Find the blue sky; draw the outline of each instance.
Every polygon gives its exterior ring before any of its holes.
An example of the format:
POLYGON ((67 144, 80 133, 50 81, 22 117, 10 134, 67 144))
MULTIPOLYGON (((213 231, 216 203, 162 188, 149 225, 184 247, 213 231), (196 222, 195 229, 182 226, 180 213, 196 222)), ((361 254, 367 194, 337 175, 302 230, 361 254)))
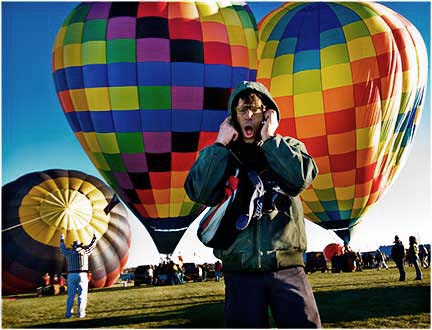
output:
MULTIPOLYGON (((57 98, 51 72, 51 51, 57 31, 68 14, 77 3, 73 2, 2 2, 2 185, 30 172, 55 168, 76 169, 101 178, 76 139, 64 116, 57 98)), ((429 86, 421 122, 408 161, 393 185, 388 192, 365 217, 351 244, 362 249, 380 242, 390 245, 396 232, 406 242, 409 235, 418 235, 421 241, 431 241, 430 219, 431 215, 430 165, 430 89, 429 86)), ((430 59, 430 2, 385 2, 385 4, 409 19, 421 33, 427 46, 430 59)), ((248 2, 258 21, 273 9, 281 5, 281 3, 248 2)))

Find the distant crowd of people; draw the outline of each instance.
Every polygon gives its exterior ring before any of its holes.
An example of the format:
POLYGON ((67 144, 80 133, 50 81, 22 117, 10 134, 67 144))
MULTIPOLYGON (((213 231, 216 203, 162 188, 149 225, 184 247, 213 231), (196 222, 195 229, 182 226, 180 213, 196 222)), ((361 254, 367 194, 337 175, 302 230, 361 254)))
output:
POLYGON ((348 244, 344 244, 343 248, 334 255, 331 259, 331 268, 327 269, 323 254, 318 258, 314 254, 307 259, 306 265, 313 271, 320 270, 323 272, 330 269, 332 273, 344 272, 363 271, 363 269, 374 269, 379 270, 384 269, 389 270, 388 260, 392 259, 400 271, 400 280, 405 281, 405 265, 416 268, 416 280, 422 280, 421 268, 424 269, 430 267, 430 245, 418 245, 415 236, 409 236, 409 247, 405 248, 398 236, 396 234, 394 244, 392 247, 390 255, 386 255, 379 248, 375 251, 363 252, 356 252, 352 250, 348 244), (310 266, 310 261, 314 265, 310 266))
POLYGON ((361 267, 364 269, 375 269, 379 270, 384 268, 384 269, 388 270, 387 260, 388 262, 389 258, 379 249, 378 249, 374 252, 368 252, 361 256, 361 267))
POLYGON ((341 271, 345 272, 362 271, 362 267, 363 263, 361 254, 358 252, 354 252, 349 245, 345 243, 340 253, 336 253, 331 259, 331 271, 334 273, 338 273, 341 271))
POLYGON ((424 268, 430 267, 430 247, 423 245, 418 246, 417 239, 413 236, 409 236, 409 246, 406 250, 403 244, 397 234, 394 239, 394 244, 392 248, 391 255, 392 258, 395 262, 399 271, 399 281, 405 281, 406 278, 405 265, 407 262, 409 267, 414 266, 416 271, 416 275, 415 280, 422 280, 422 274, 420 266, 424 268))
MULTIPOLYGON (((343 272, 351 272, 355 271, 360 272, 366 269, 389 270, 388 262, 391 258, 396 264, 398 269, 402 269, 401 274, 401 280, 405 280, 404 269, 405 265, 416 268, 416 280, 422 279, 421 268, 426 268, 430 267, 430 246, 424 245, 418 245, 414 236, 410 236, 409 241, 409 248, 405 249, 402 243, 402 249, 398 248, 400 241, 396 234, 391 254, 387 255, 378 248, 374 251, 364 252, 355 252, 348 244, 344 244, 342 250, 331 258, 331 268, 327 268, 323 253, 320 253, 318 258, 315 253, 306 260, 306 268, 311 266, 312 272, 319 270, 323 272, 330 271, 334 273, 343 272)), ((186 281, 206 281, 211 278, 218 282, 222 279, 222 265, 219 260, 214 264, 205 263, 201 264, 177 262, 171 260, 167 260, 153 266, 148 266, 144 276, 146 277, 145 285, 173 285, 182 284, 186 281)))
MULTIPOLYGON (((42 275, 39 285, 36 290, 37 296, 39 297, 47 295, 56 295, 60 294, 67 293, 67 274, 55 274, 51 277, 48 271, 42 275)), ((89 271, 87 274, 89 288, 93 288, 94 280, 91 272, 89 271)))
POLYGON ((37 288, 36 290, 37 292, 37 296, 40 297, 44 295, 53 295, 63 293, 67 291, 66 281, 64 276, 62 275, 54 274, 52 278, 48 272, 47 272, 41 277, 41 281, 40 284, 37 288))
MULTIPOLYGON (((135 286, 142 284, 145 284, 150 286, 163 285, 176 285, 183 284, 187 281, 206 281, 210 278, 214 278, 218 283, 221 279, 222 273, 222 265, 220 261, 218 261, 214 264, 206 263, 202 264, 188 263, 183 263, 181 259, 177 262, 170 260, 163 261, 156 265, 139 266, 135 269, 134 276, 134 280, 135 286)), ((130 277, 125 277, 130 281, 133 279, 130 277)))

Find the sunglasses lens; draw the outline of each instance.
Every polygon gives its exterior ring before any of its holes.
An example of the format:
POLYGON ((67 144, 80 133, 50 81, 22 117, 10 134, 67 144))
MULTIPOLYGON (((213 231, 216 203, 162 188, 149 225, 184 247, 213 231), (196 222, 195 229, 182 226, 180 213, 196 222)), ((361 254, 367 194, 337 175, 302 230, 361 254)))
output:
POLYGON ((262 105, 258 106, 254 106, 249 104, 244 104, 242 105, 237 107, 236 109, 237 113, 245 114, 249 109, 253 114, 258 114, 263 112, 264 108, 264 106, 262 105))

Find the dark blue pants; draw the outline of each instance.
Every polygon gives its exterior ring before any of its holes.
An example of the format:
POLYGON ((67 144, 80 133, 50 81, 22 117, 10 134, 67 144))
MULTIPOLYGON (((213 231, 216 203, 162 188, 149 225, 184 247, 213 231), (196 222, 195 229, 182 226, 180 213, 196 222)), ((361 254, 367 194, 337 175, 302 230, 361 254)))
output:
POLYGON ((420 257, 416 256, 412 258, 411 257, 411 262, 412 262, 415 268, 416 272, 416 279, 422 279, 422 273, 419 264, 419 258, 420 257))
POLYGON ((229 328, 269 328, 268 309, 270 308, 273 317, 278 328, 321 328, 321 323, 319 313, 312 290, 302 266, 273 272, 259 273, 224 273, 225 279, 225 326, 229 328))
POLYGON ((404 268, 404 263, 403 259, 396 259, 394 260, 399 271, 400 276, 399 280, 401 281, 405 281, 405 278, 406 274, 404 268))

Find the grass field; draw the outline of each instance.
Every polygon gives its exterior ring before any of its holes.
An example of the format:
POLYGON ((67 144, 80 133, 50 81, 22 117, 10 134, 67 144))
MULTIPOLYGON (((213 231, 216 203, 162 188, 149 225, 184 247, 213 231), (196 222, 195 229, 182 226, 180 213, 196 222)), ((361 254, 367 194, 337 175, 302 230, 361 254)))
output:
MULTIPOLYGON (((2 297, 2 328, 223 328, 224 282, 208 282, 187 283, 183 285, 156 287, 116 287, 92 290, 89 295, 86 319, 75 318, 63 319, 66 299, 66 295, 37 298, 33 296, 2 297)), ((431 329, 430 311, 430 269, 423 270, 424 280, 414 282, 415 272, 413 268, 407 267, 407 282, 398 282, 398 270, 392 264, 390 270, 366 270, 362 272, 333 274, 329 273, 307 274, 314 291, 324 328, 402 328, 431 329)))

